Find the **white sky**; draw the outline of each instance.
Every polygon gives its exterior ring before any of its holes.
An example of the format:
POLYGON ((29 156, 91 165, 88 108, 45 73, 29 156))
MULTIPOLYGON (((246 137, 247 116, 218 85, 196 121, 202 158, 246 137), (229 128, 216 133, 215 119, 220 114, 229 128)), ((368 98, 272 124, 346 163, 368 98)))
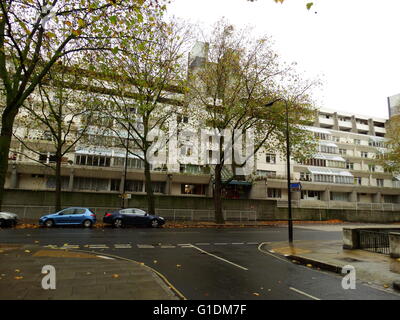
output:
POLYGON ((359 114, 384 118, 388 118, 387 97, 400 92, 400 25, 399 21, 400 7, 400 0, 314 0, 314 5, 309 12, 305 6, 307 0, 287 0, 282 4, 278 4, 271 0, 258 0, 254 3, 243 0, 173 0, 168 9, 168 13, 208 28, 223 16, 237 27, 254 26, 254 36, 268 34, 273 38, 277 53, 287 62, 297 61, 299 71, 305 71, 308 77, 314 78, 318 77, 323 80, 323 87, 313 94, 321 107, 359 114))

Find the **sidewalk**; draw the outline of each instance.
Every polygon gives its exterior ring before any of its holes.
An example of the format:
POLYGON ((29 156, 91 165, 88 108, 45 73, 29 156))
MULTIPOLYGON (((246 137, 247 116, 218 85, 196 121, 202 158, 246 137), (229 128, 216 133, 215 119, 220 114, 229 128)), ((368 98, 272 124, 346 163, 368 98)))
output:
POLYGON ((157 300, 175 300, 180 299, 169 286, 153 271, 142 264, 83 252, 49 249, 37 246, 5 245, 0 245, 0 300, 14 300, 18 299, 33 300, 157 300), (55 267, 56 273, 56 290, 44 290, 41 285, 44 276, 41 272, 44 265, 51 265, 55 267))
POLYGON ((393 259, 386 255, 362 250, 345 250, 342 248, 343 242, 341 241, 294 241, 293 246, 289 246, 288 242, 277 242, 264 244, 261 249, 283 256, 295 263, 302 264, 311 267, 338 273, 341 274, 342 267, 349 264, 355 268, 357 280, 379 288, 391 291, 397 287, 394 283, 400 281, 400 259, 393 259))

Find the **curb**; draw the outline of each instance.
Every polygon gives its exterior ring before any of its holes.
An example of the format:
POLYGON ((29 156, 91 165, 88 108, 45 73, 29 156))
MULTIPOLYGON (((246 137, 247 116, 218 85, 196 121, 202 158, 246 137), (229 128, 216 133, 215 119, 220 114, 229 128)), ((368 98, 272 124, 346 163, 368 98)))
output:
POLYGON ((293 260, 303 265, 309 265, 309 264, 322 270, 333 272, 338 274, 342 274, 342 267, 337 265, 327 263, 313 259, 307 258, 302 256, 293 255, 289 255, 284 257, 292 261, 293 260))
POLYGON ((164 285, 166 285, 169 290, 173 292, 173 294, 179 298, 181 300, 187 300, 187 299, 178 289, 173 286, 165 276, 156 270, 149 266, 143 263, 130 259, 122 257, 115 255, 104 253, 99 253, 94 251, 90 251, 73 249, 74 250, 69 250, 67 251, 89 253, 89 254, 105 256, 114 258, 116 259, 134 263, 147 269, 158 277, 164 285))

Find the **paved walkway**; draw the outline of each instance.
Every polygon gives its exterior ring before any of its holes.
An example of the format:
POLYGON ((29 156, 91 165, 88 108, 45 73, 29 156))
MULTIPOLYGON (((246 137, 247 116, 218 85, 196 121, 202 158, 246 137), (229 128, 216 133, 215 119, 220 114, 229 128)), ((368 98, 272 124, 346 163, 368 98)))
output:
POLYGON ((281 255, 295 263, 300 263, 310 267, 314 267, 334 272, 341 273, 342 268, 346 265, 350 265, 355 268, 357 280, 382 289, 393 290, 393 283, 400 280, 400 259, 393 259, 386 255, 360 250, 346 250, 342 249, 343 241, 294 241, 293 246, 289 246, 287 242, 276 242, 264 244, 261 249, 266 250, 272 253, 281 255))
POLYGON ((35 246, 10 245, 0 245, 0 300, 22 299, 33 300, 62 300, 66 299, 83 300, 174 300, 179 299, 177 295, 154 271, 140 263, 102 256, 89 253, 74 251, 49 249, 35 246), (56 290, 44 290, 41 285, 44 274, 40 273, 44 265, 51 265, 55 267, 56 273, 56 290))

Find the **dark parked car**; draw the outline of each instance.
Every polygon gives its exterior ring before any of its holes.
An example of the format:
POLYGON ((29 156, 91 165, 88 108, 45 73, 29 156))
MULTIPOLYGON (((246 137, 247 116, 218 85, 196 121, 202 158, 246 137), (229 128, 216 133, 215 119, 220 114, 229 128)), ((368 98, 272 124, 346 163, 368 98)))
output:
POLYGON ((39 225, 48 227, 52 227, 56 225, 81 225, 88 228, 96 223, 96 215, 91 210, 87 208, 77 207, 69 207, 71 208, 66 208, 60 211, 53 214, 49 214, 41 217, 39 220, 39 225))
POLYGON ((121 209, 110 213, 106 213, 103 218, 103 222, 107 224, 111 224, 115 227, 119 228, 119 227, 131 225, 138 226, 146 226, 155 228, 161 226, 165 223, 165 219, 162 217, 154 215, 151 215, 140 209, 134 208, 127 208, 125 209, 121 209))
POLYGON ((13 226, 15 226, 18 222, 18 218, 17 214, 8 212, 0 212, 0 227, 13 226))

